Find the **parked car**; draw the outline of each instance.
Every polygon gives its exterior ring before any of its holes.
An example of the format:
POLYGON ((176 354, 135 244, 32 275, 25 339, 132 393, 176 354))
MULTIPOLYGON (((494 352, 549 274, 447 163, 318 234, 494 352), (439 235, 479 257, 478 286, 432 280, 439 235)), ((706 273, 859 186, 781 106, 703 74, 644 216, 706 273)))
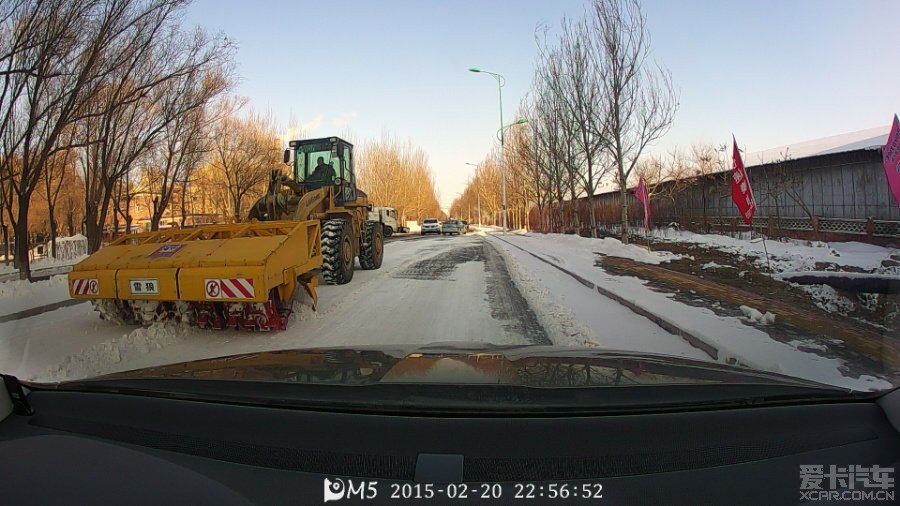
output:
POLYGON ((450 235, 455 234, 460 235, 461 230, 457 221, 455 220, 446 220, 441 226, 441 235, 450 235))
POLYGON ((437 219, 433 218, 427 218, 422 222, 421 231, 421 235, 431 234, 429 233, 440 234, 441 232, 441 224, 437 219))

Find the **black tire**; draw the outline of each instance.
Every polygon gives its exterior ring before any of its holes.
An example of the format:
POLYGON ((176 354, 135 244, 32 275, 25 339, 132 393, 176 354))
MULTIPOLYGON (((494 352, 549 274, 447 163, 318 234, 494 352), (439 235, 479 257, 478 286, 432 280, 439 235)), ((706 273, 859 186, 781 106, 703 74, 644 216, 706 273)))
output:
POLYGON ((393 230, 390 226, 384 225, 383 228, 383 237, 391 237, 393 234, 393 230))
POLYGON ((379 222, 375 221, 367 221, 365 224, 365 229, 360 251, 359 261, 362 268, 368 270, 373 270, 381 267, 383 258, 383 244, 382 228, 379 222))
POLYGON ((345 284, 351 281, 353 277, 354 268, 353 237, 350 222, 343 219, 333 219, 323 222, 321 237, 323 261, 322 272, 326 283, 332 285, 345 284))

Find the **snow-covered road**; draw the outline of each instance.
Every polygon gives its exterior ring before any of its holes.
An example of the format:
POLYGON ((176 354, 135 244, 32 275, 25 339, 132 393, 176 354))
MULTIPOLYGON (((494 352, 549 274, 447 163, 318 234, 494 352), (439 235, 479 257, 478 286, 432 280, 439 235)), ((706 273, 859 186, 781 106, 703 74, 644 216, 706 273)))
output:
POLYGON ((409 237, 385 242, 385 261, 378 271, 357 270, 351 284, 319 287, 319 307, 314 312, 305 293, 294 301, 294 311, 287 331, 268 333, 201 330, 174 323, 159 323, 149 327, 119 326, 100 320, 88 302, 33 315, 16 313, 22 309, 67 300, 65 276, 33 284, 17 281, 0 284, 0 369, 31 381, 54 381, 88 377, 118 371, 247 352, 317 347, 386 346, 470 341, 497 344, 547 344, 647 352, 705 360, 734 361, 748 366, 860 389, 882 388, 887 382, 868 375, 851 374, 842 360, 774 339, 750 322, 716 313, 711 308, 686 305, 669 294, 652 290, 636 277, 610 275, 596 265, 596 249, 612 254, 631 253, 615 242, 558 236, 507 235, 496 237, 482 233, 453 237, 409 237), (674 326, 718 350, 714 356, 690 344, 687 339, 663 329, 674 326), (656 323, 608 297, 613 294, 652 315, 656 323), (578 275, 583 283, 559 271, 559 267, 578 275), (584 282, 611 293, 585 287, 584 282))
POLYGON ((0 370, 28 379, 46 381, 85 377, 115 371, 209 357, 262 350, 325 346, 384 345, 457 341, 479 341, 497 344, 551 344, 550 338, 512 281, 503 256, 483 237, 471 236, 439 237, 386 242, 384 265, 377 271, 357 270, 351 284, 339 286, 320 286, 318 310, 313 312, 305 295, 294 303, 295 311, 287 331, 274 333, 251 333, 232 331, 205 331, 172 324, 157 324, 148 328, 118 326, 100 320, 87 303, 0 324, 0 370))

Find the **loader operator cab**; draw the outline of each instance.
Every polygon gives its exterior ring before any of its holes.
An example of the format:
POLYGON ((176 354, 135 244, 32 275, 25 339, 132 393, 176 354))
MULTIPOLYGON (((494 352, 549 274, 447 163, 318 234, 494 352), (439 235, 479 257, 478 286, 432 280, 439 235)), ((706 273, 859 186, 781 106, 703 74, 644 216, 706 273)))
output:
POLYGON ((290 148, 285 151, 285 163, 292 163, 294 180, 302 185, 305 189, 310 190, 321 188, 325 186, 334 185, 337 196, 338 204, 356 200, 357 194, 353 167, 352 144, 336 137, 327 138, 289 141, 290 148))

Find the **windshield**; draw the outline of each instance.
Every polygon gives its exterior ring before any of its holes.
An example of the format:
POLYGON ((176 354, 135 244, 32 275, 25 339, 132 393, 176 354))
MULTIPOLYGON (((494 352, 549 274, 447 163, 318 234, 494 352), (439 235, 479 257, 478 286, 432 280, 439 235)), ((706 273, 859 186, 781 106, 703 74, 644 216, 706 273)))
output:
MULTIPOLYGON (((311 144, 302 144, 296 147, 294 158, 294 172, 296 181, 305 181, 311 179, 324 179, 323 169, 334 171, 336 167, 339 168, 340 161, 337 157, 333 157, 331 146, 329 143, 315 143, 311 144), (315 172, 318 168, 319 172, 315 172)), ((331 180, 336 176, 332 175, 331 180)))
MULTIPOLYGON (((72 24, 55 23, 52 35, 39 20, 52 9, 40 2, 24 0, 0 12, 0 142, 0 372, 34 385, 170 378, 315 385, 381 386, 450 384, 536 388, 636 389, 681 385, 694 389, 756 385, 826 389, 835 396, 880 395, 900 385, 900 143, 896 65, 884 65, 890 44, 870 34, 896 34, 900 2, 880 3, 877 16, 851 2, 829 4, 828 17, 813 29, 789 25, 809 14, 797 6, 754 5, 748 16, 644 0, 563 0, 556 2, 485 2, 476 6, 385 0, 341 10, 341 37, 326 23, 305 23, 300 48, 294 19, 327 20, 334 9, 314 2, 266 4, 257 17, 238 4, 179 1, 153 16, 154 30, 99 30, 110 9, 89 1, 72 24), (329 68, 294 63, 295 59, 330 62, 329 68)), ((143 26, 129 7, 121 26, 143 26)))

